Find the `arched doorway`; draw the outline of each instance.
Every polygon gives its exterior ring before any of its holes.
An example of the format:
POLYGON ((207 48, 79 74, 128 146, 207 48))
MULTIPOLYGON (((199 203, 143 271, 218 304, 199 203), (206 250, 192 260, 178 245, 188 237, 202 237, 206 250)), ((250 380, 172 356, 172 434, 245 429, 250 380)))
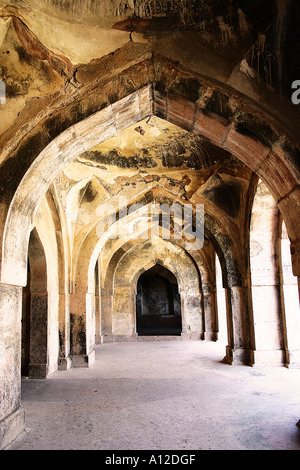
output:
POLYGON ((48 326, 48 309, 49 305, 48 298, 46 254, 36 227, 31 232, 29 241, 28 252, 28 279, 27 284, 23 289, 22 330, 22 340, 21 371, 22 375, 31 378, 43 378, 47 377, 49 370, 49 349, 48 326))
POLYGON ((167 269, 160 265, 156 264, 140 276, 137 286, 136 307, 136 311, 137 333, 142 336, 180 335, 182 331, 181 312, 181 302, 176 277, 167 269))

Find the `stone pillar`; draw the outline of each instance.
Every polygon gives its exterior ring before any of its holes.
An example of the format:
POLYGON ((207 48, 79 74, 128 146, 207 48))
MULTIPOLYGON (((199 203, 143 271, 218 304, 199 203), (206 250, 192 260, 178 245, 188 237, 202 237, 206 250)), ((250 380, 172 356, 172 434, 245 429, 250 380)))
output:
POLYGON ((59 364, 58 366, 59 370, 67 370, 71 367, 70 348, 70 293, 60 293, 59 296, 59 364))
POLYGON ((86 336, 87 352, 89 353, 93 351, 95 344, 95 332, 96 334, 95 327, 95 294, 94 292, 92 293, 87 293, 86 296, 86 336))
POLYGON ((82 291, 78 291, 78 292, 70 294, 70 354, 73 367, 88 367, 92 365, 95 359, 95 352, 90 347, 87 335, 87 328, 90 328, 87 324, 87 298, 86 293, 82 291))
POLYGON ((137 339, 136 329, 135 306, 135 297, 131 291, 130 286, 122 285, 116 285, 114 294, 113 299, 113 314, 112 323, 113 341, 136 341, 137 339))
POLYGON ((227 323, 227 313, 226 296, 226 292, 223 286, 223 280, 222 271, 218 256, 216 254, 215 261, 216 283, 216 307, 218 335, 218 340, 226 342, 228 340, 227 323))
POLYGON ((233 286, 225 288, 226 296, 227 319, 228 325, 228 345, 226 348, 226 355, 224 360, 230 364, 238 364, 253 365, 253 331, 251 330, 250 311, 250 295, 249 288, 244 286, 233 286))
POLYGON ((30 282, 28 282, 26 286, 22 289, 22 333, 21 346, 22 344, 21 353, 21 375, 27 377, 28 377, 29 373, 30 351, 30 308, 31 302, 30 297, 31 299, 30 290, 30 282))
POLYGON ((182 333, 181 335, 183 339, 189 339, 196 340, 203 339, 204 335, 203 326, 202 310, 201 299, 199 295, 194 295, 188 292, 184 291, 180 293, 182 300, 182 333))
POLYGON ((250 242, 250 259, 252 290, 252 299, 255 340, 254 363, 258 365, 281 366, 286 363, 286 354, 285 321, 282 305, 280 273, 280 213, 276 202, 264 183, 260 181, 257 187, 257 192, 253 204, 251 219, 250 242))
POLYGON ((280 285, 252 285, 252 296, 254 316, 255 334, 255 351, 254 356, 256 365, 284 365, 286 361, 286 352, 284 343, 282 322, 280 317, 282 316, 282 309, 280 291, 280 285))
POLYGON ((101 317, 102 329, 101 333, 103 342, 113 342, 112 323, 112 318, 113 300, 112 293, 110 289, 103 288, 101 291, 101 317))
POLYGON ((99 290, 99 285, 97 289, 96 287, 95 298, 95 340, 96 344, 101 344, 102 342, 102 333, 101 335, 102 328, 101 309, 101 298, 99 290))
POLYGON ((217 313, 216 306, 217 308, 216 297, 216 290, 211 288, 209 285, 204 285, 204 283, 202 287, 203 291, 203 295, 204 317, 204 325, 205 323, 204 332, 204 339, 208 341, 217 341, 218 337, 218 324, 217 313))
POLYGON ((102 337, 102 328, 101 307, 101 275, 101 271, 99 268, 99 264, 101 267, 101 258, 99 257, 95 267, 95 342, 96 344, 100 344, 103 342, 102 337))
POLYGON ((300 346, 299 342, 300 334, 300 317, 299 294, 299 276, 295 277, 294 273, 298 266, 294 266, 294 270, 292 270, 291 261, 290 242, 285 229, 285 225, 283 224, 281 244, 281 266, 282 296, 283 303, 282 307, 285 315, 285 327, 287 356, 286 365, 290 368, 300 368, 300 346))
POLYGON ((0 285, 0 397, 0 449, 3 449, 19 435, 25 428, 25 416, 24 411, 21 406, 21 323, 22 301, 22 287, 3 285, 0 285))

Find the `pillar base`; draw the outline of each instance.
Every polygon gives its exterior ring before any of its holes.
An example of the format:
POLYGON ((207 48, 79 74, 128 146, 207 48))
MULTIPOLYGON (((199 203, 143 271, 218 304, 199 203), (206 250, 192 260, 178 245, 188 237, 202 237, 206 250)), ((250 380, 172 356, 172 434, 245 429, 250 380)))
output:
POLYGON ((166 336, 138 336, 137 341, 142 342, 163 341, 182 341, 183 338, 180 336, 174 336, 168 335, 166 336))
POLYGON ((72 366, 72 361, 70 357, 60 357, 58 363, 58 370, 69 370, 72 366))
POLYGON ((16 439, 21 433, 25 431, 25 414, 24 410, 20 407, 19 409, 2 420, 0 422, 0 450, 4 449, 16 439))
POLYGON ((139 336, 135 333, 131 335, 117 335, 113 334, 109 335, 103 335, 101 336, 102 340, 101 342, 104 343, 123 342, 136 342, 138 337, 139 336))
POLYGON ((135 332, 134 334, 128 335, 113 335, 113 342, 136 342, 137 340, 138 335, 135 332))
POLYGON ((102 335, 102 342, 105 343, 110 343, 114 342, 114 336, 111 334, 106 334, 102 335))
POLYGON ((204 334, 201 332, 197 331, 195 332, 182 332, 181 335, 181 339, 184 340, 203 340, 204 338, 204 334))
POLYGON ((300 369, 300 351, 288 351, 286 355, 287 355, 286 367, 292 369, 300 369))
POLYGON ((49 374, 49 368, 48 364, 29 364, 29 373, 28 375, 30 379, 46 379, 49 374))
POLYGON ((101 344, 103 344, 104 340, 103 339, 103 335, 96 335, 95 339, 95 343, 96 345, 101 344))
POLYGON ((218 340, 218 332, 205 332, 204 335, 204 341, 215 342, 218 340))
POLYGON ((237 349, 233 349, 229 346, 226 346, 226 354, 223 360, 225 362, 229 364, 230 365, 239 365, 237 364, 253 366, 253 351, 249 349, 243 349, 241 348, 237 349))
POLYGON ((260 366, 281 367, 286 365, 286 352, 283 350, 255 350, 252 352, 253 362, 253 366, 260 366))
POLYGON ((94 350, 92 351, 86 355, 72 355, 71 358, 72 363, 72 367, 76 368, 87 367, 91 367, 92 365, 95 361, 95 352, 94 350))

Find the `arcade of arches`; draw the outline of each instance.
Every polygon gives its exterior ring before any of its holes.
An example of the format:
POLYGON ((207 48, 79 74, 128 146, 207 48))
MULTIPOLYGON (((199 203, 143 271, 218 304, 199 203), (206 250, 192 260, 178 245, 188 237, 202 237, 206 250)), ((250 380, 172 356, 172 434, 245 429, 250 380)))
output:
POLYGON ((85 0, 64 3, 52 0, 14 0, 8 5, 0 0, 0 77, 6 85, 6 102, 0 105, 1 151, 0 188, 1 219, 0 310, 0 442, 3 449, 26 427, 21 402, 21 377, 46 378, 57 370, 93 366, 95 344, 118 341, 137 341, 142 337, 174 336, 193 341, 225 341, 224 356, 226 363, 300 368, 300 322, 299 299, 300 259, 300 168, 299 109, 290 99, 292 82, 299 78, 290 47, 299 29, 293 19, 300 17, 299 5, 293 1, 220 2, 162 1, 101 1, 101 9, 85 0), (167 218, 158 213, 158 224, 153 224, 152 209, 164 206, 190 210, 193 235, 201 224, 203 238, 190 243, 191 235, 178 230, 184 219, 173 209, 167 218), (201 221, 197 217, 197 207, 205 208, 201 221), (256 12, 261 7, 260 20, 256 12))

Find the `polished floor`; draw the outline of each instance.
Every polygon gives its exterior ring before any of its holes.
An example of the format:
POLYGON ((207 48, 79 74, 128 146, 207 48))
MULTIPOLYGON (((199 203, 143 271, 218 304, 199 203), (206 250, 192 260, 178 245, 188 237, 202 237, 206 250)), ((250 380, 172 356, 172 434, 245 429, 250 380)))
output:
POLYGON ((141 341, 134 343, 115 343, 96 346, 96 363, 90 368, 56 372, 46 380, 24 380, 22 384, 22 401, 26 414, 26 432, 8 449, 15 450, 196 450, 300 450, 300 429, 296 424, 300 417, 300 370, 238 366, 230 366, 222 362, 225 350, 225 344, 197 341, 141 341))

